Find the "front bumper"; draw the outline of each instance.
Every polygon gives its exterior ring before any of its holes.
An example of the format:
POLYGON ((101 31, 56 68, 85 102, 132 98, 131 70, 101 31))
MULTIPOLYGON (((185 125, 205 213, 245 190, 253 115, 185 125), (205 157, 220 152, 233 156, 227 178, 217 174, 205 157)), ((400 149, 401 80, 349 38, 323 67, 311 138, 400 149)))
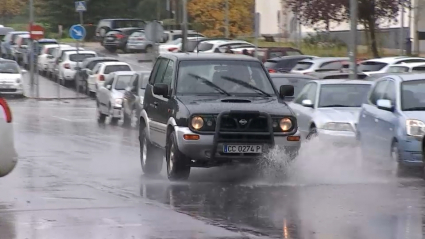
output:
POLYGON ((358 141, 357 141, 355 132, 345 131, 334 131, 330 130, 318 129, 317 134, 318 132, 318 138, 319 138, 321 142, 328 142, 334 145, 335 146, 354 146, 358 145, 358 141))
POLYGON ((110 117, 120 119, 122 118, 123 108, 122 106, 116 105, 111 109, 110 116, 110 117))
POLYGON ((23 87, 22 83, 14 83, 16 84, 12 84, 4 85, 0 86, 0 95, 22 95, 24 94, 23 87))
POLYGON ((410 166, 422 166, 424 165, 422 152, 422 142, 417 138, 413 137, 409 137, 403 140, 400 140, 398 146, 399 146, 400 160, 403 165, 410 166))

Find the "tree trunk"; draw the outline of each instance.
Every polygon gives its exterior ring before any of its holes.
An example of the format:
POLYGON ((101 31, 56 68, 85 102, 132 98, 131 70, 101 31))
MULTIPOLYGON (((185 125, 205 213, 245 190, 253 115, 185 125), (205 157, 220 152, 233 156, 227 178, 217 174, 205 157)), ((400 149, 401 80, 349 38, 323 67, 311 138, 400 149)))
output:
POLYGON ((368 20, 369 29, 368 29, 370 34, 371 46, 372 53, 374 57, 375 58, 379 58, 379 55, 377 42, 376 35, 376 31, 375 27, 376 27, 375 21, 373 17, 370 17, 368 20))

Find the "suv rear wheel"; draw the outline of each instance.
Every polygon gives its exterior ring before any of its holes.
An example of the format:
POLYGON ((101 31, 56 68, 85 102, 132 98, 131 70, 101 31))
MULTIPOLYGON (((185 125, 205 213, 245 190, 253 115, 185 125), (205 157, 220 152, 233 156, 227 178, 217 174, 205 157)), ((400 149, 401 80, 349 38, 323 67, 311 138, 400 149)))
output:
POLYGON ((141 123, 139 129, 140 152, 141 163, 142 169, 145 174, 150 175, 154 175, 159 174, 162 168, 163 162, 163 155, 159 149, 155 148, 146 137, 146 131, 147 131, 146 127, 144 123, 141 123))
POLYGON ((175 132, 171 132, 170 139, 167 144, 166 151, 167 173, 168 179, 171 181, 187 180, 190 174, 190 166, 187 165, 188 161, 187 157, 180 152, 177 145, 175 132))

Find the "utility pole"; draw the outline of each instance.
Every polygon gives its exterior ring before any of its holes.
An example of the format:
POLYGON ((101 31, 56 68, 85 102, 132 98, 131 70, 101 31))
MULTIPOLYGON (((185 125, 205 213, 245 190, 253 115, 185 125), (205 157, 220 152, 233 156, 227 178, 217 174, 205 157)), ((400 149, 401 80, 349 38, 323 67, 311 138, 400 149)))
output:
MULTIPOLYGON (((34 50, 33 50, 35 45, 34 42, 34 40, 31 40, 31 44, 30 65, 30 76, 31 90, 31 94, 35 93, 34 92, 34 53, 33 55, 34 50)), ((29 22, 30 30, 34 22, 34 4, 33 0, 31 0, 29 1, 30 7, 29 5, 30 14, 30 18, 29 22)))
POLYGON ((401 0, 400 3, 400 7, 401 15, 400 24, 399 41, 399 46, 400 56, 404 55, 404 49, 403 45, 405 33, 404 35, 404 9, 404 0, 401 0))
POLYGON ((357 30, 358 10, 357 0, 350 0, 350 20, 351 26, 350 33, 352 42, 351 43, 349 56, 350 56, 351 69, 352 71, 350 75, 350 79, 354 79, 353 80, 357 78, 357 30))
POLYGON ((162 20, 160 19, 161 15, 161 10, 160 6, 161 8, 160 0, 157 0, 157 21, 158 21, 162 20))
POLYGON ((182 50, 183 52, 187 52, 187 34, 188 26, 187 9, 187 0, 182 0, 183 6, 182 5, 183 12, 182 31, 182 50))
POLYGON ((225 0, 225 38, 228 38, 229 36, 229 0, 225 0))

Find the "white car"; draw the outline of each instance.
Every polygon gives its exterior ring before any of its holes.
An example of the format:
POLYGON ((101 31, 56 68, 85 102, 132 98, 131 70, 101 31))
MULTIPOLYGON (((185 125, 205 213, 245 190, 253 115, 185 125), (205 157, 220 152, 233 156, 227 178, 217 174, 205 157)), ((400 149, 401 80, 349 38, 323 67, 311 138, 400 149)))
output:
POLYGON ((5 99, 0 97, 0 146, 0 177, 8 175, 15 167, 17 163, 17 154, 14 145, 14 138, 12 118, 12 114, 10 109, 5 99))
POLYGON ((60 47, 62 48, 67 47, 71 47, 71 46, 64 44, 47 44, 49 45, 44 45, 39 56, 37 61, 38 63, 38 71, 44 75, 47 73, 49 60, 49 55, 52 55, 53 50, 60 47))
POLYGON ((124 93, 127 88, 130 84, 132 79, 135 72, 129 71, 118 72, 114 72, 108 75, 104 83, 100 86, 96 96, 97 99, 96 104, 97 102, 98 122, 104 124, 106 117, 109 117, 111 124, 116 124, 123 116, 123 99, 124 93))
POLYGON ((387 72, 390 73, 396 73, 415 72, 425 72, 425 62, 418 62, 414 63, 404 63, 392 65, 388 68, 387 72))
POLYGON ((210 41, 204 41, 200 43, 194 51, 195 52, 204 53, 208 53, 219 52, 224 53, 227 49, 228 47, 232 48, 243 45, 247 47, 254 47, 256 46, 246 41, 234 40, 212 40, 210 41))
MULTIPOLYGON (((55 53, 54 58, 53 56, 54 61, 52 65, 49 65, 49 67, 51 66, 53 70, 52 69, 52 73, 53 79, 58 80, 59 78, 59 65, 60 61, 65 53, 65 52, 72 51, 76 51, 77 49, 76 47, 69 47, 71 48, 66 47, 64 48, 57 48, 57 50, 53 53, 55 53)), ((84 51, 86 49, 79 47, 78 50, 80 51, 84 51)))
POLYGON ((77 66, 78 67, 81 67, 82 63, 82 61, 86 59, 86 58, 95 57, 98 55, 95 51, 68 51, 63 54, 61 59, 59 59, 58 68, 59 74, 59 81, 61 85, 68 85, 72 83, 75 83, 75 76, 78 70, 77 66))
POLYGON ((369 76, 375 74, 386 73, 391 65, 395 65, 403 63, 416 63, 420 62, 425 63, 425 58, 419 57, 410 57, 400 56, 398 57, 388 57, 372 59, 360 62, 359 66, 358 67, 358 71, 363 73, 369 75, 369 76))
POLYGON ((103 62, 99 63, 94 67, 92 71, 88 70, 86 71, 89 75, 88 80, 87 78, 88 86, 89 90, 91 94, 95 94, 97 91, 103 84, 107 75, 113 72, 122 71, 133 71, 132 67, 127 63, 123 62, 103 62))
MULTIPOLYGON (((24 95, 23 84, 23 73, 27 73, 25 70, 21 70, 19 66, 16 62, 12 60, 0 59, 0 95, 17 95, 22 96, 24 95)), ((2 137, 0 133, 0 138, 2 137)), ((1 150, 0 153, 1 155, 1 150)))
POLYGON ((309 74, 317 72, 328 72, 341 71, 349 60, 349 58, 347 57, 316 57, 318 58, 309 59, 309 58, 299 61, 298 62, 292 69, 289 73, 302 74, 309 74))
POLYGON ((60 46, 51 50, 51 55, 50 53, 47 57, 47 63, 48 67, 47 68, 47 72, 46 72, 48 76, 52 77, 53 75, 56 61, 56 57, 62 49, 76 49, 75 47, 69 46, 68 45, 64 46, 60 45, 60 46))
MULTIPOLYGON (((163 44, 159 46, 159 50, 160 54, 172 52, 177 52, 181 49, 182 45, 182 38, 179 38, 175 40, 168 43, 163 44)), ((197 39, 203 39, 206 37, 188 37, 188 40, 197 39)))

